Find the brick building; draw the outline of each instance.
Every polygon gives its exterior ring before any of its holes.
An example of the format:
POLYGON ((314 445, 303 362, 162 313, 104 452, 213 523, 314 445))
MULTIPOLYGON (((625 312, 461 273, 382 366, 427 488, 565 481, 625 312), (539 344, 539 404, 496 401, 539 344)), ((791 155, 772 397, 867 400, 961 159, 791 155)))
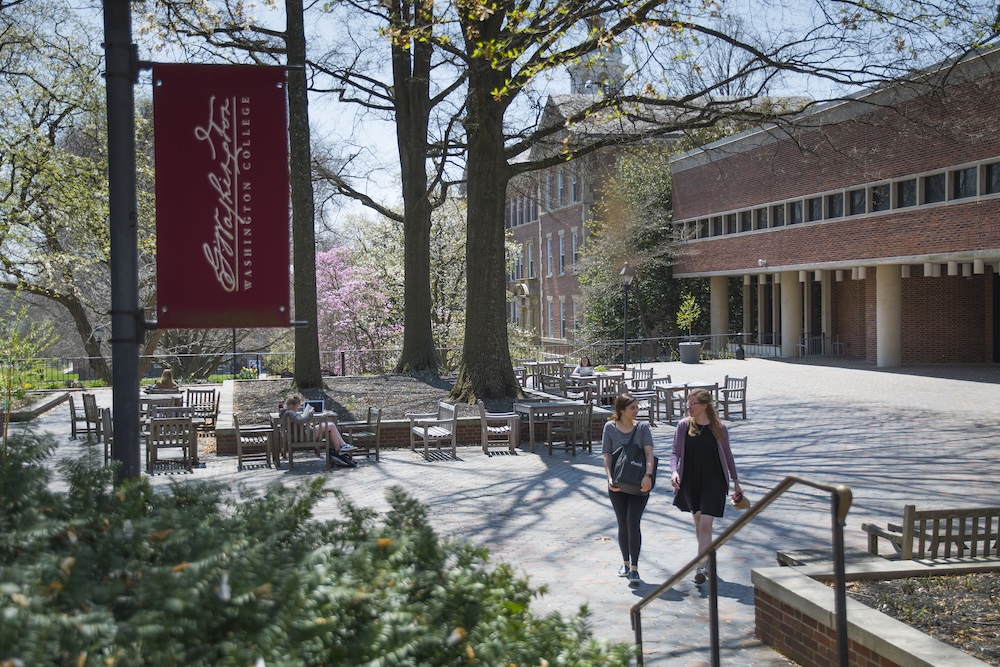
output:
MULTIPOLYGON (((593 217, 593 205, 602 198, 601 184, 614 165, 617 148, 609 147, 549 168, 516 176, 508 185, 505 223, 518 247, 508 285, 513 296, 509 306, 509 319, 525 329, 534 331, 538 344, 555 349, 573 347, 578 326, 582 322, 584 306, 578 279, 578 263, 582 249, 587 241, 586 222, 593 217)), ((619 51, 613 48, 592 59, 585 59, 569 68, 571 87, 570 94, 549 96, 538 123, 540 127, 565 127, 567 118, 591 105, 606 91, 621 85, 624 69, 619 51)), ((561 131, 542 144, 534 145, 523 159, 533 161, 564 150, 563 141, 587 143, 631 133, 642 134, 652 126, 642 121, 595 113, 588 120, 561 131)), ((667 134, 645 141, 672 142, 679 136, 667 134)))
POLYGON ((673 271, 676 278, 710 277, 713 335, 730 331, 726 306, 731 290, 743 290, 743 331, 752 343, 775 345, 779 355, 839 352, 887 367, 917 363, 1000 362, 1000 104, 1000 53, 993 52, 807 112, 798 117, 795 130, 760 127, 672 159, 675 224, 684 241, 673 271))

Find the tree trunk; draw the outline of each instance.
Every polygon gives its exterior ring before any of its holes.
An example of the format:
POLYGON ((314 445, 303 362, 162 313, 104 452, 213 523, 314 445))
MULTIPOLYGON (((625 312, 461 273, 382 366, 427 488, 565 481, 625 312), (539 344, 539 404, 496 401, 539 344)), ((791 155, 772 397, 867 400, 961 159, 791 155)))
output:
MULTIPOLYGON (((395 369, 397 373, 416 374, 424 373, 437 374, 437 357, 431 325, 430 243, 431 208, 428 196, 426 167, 428 122, 430 106, 429 85, 432 48, 429 41, 412 40, 409 49, 395 41, 392 48, 397 144, 400 158, 404 211, 404 326, 402 350, 395 369)), ((413 5, 403 2, 393 5, 391 20, 403 24, 413 5)), ((426 6, 418 3, 416 18, 418 25, 430 20, 420 8, 426 6)))
POLYGON ((504 233, 504 212, 506 188, 511 173, 504 156, 503 116, 506 103, 492 98, 491 91, 502 87, 505 75, 475 62, 470 72, 469 110, 466 129, 469 143, 467 165, 467 301, 465 338, 458 379, 451 393, 451 399, 470 403, 478 399, 497 399, 517 396, 521 390, 514 375, 508 344, 506 308, 506 271, 504 233))
POLYGON ((306 46, 303 21, 304 17, 302 0, 286 0, 286 42, 288 53, 288 77, 290 164, 290 183, 292 218, 292 256, 294 271, 294 314, 296 319, 305 322, 305 326, 295 329, 294 381, 300 389, 322 387, 317 320, 315 242, 313 191, 311 177, 311 157, 306 76, 304 67, 306 46))

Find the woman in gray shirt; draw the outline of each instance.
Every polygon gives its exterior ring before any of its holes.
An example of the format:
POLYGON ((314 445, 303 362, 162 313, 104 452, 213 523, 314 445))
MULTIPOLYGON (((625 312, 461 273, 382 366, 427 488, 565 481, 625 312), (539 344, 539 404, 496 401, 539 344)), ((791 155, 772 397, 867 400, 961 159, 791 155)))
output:
POLYGON ((624 564, 618 571, 619 576, 626 577, 630 587, 638 587, 641 581, 637 568, 641 544, 640 521, 648 500, 648 493, 652 486, 652 476, 650 472, 645 475, 640 486, 643 495, 630 495, 613 486, 612 475, 613 452, 625 446, 634 435, 636 444, 642 447, 646 458, 646 471, 653 471, 653 444, 651 431, 648 422, 637 422, 638 402, 631 394, 624 393, 615 398, 613 417, 605 424, 602 440, 602 450, 610 500, 616 515, 618 527, 618 541, 624 564))

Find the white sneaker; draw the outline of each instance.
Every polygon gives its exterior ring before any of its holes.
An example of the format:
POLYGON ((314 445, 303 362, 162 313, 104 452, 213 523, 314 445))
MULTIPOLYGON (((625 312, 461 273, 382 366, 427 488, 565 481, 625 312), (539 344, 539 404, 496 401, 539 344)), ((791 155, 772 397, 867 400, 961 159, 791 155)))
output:
POLYGON ((342 452, 349 452, 357 450, 358 448, 348 443, 344 443, 341 447, 339 451, 342 452))

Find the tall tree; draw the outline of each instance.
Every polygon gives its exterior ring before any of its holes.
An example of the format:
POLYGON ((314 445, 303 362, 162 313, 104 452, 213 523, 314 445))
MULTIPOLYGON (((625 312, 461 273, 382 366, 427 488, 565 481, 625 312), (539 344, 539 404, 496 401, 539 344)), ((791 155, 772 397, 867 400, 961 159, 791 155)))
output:
POLYGON ((798 110, 758 104, 782 76, 791 75, 839 89, 828 97, 841 96, 846 86, 872 85, 912 72, 915 66, 951 56, 961 56, 997 30, 994 4, 986 1, 942 5, 932 2, 844 0, 833 5, 817 0, 813 13, 796 3, 795 21, 783 21, 782 12, 793 10, 789 4, 759 3, 750 8, 754 20, 765 25, 753 39, 726 27, 712 2, 604 0, 584 3, 458 0, 454 6, 460 37, 436 42, 461 54, 468 78, 465 124, 467 134, 469 303, 462 370, 451 396, 461 400, 514 395, 517 391, 506 340, 503 259, 504 193, 511 176, 572 160, 607 146, 712 126, 731 118, 755 122, 782 123, 798 110), (545 72, 590 59, 597 66, 602 57, 620 58, 618 46, 627 49, 634 67, 624 81, 608 81, 602 92, 556 123, 519 124, 512 112, 519 97, 532 98, 545 72), (705 44, 723 43, 738 54, 736 71, 713 72, 702 67, 705 44), (523 160, 529 147, 549 147, 523 160))
POLYGON ((207 61, 233 61, 263 64, 282 64, 288 66, 289 140, 290 152, 290 193, 292 216, 293 293, 295 316, 303 325, 295 329, 294 380, 300 388, 322 387, 317 321, 315 255, 315 217, 309 121, 305 18, 303 0, 286 0, 284 5, 285 29, 281 30, 259 23, 248 7, 241 2, 208 4, 161 0, 145 13, 145 32, 153 31, 158 45, 168 44, 179 47, 195 58, 207 61))
MULTIPOLYGON (((103 357, 99 333, 108 325, 109 295, 109 243, 107 189, 107 156, 101 59, 96 43, 87 38, 92 27, 68 5, 58 0, 34 0, 0 6, 0 50, 5 64, 0 70, 0 94, 6 102, 0 112, 0 276, 0 288, 23 292, 59 305, 69 318, 69 325, 60 331, 74 331, 98 377, 111 382, 110 368, 103 357)), ((146 240, 141 257, 144 300, 151 297, 149 198, 150 156, 146 116, 139 114, 139 235, 146 240)))

